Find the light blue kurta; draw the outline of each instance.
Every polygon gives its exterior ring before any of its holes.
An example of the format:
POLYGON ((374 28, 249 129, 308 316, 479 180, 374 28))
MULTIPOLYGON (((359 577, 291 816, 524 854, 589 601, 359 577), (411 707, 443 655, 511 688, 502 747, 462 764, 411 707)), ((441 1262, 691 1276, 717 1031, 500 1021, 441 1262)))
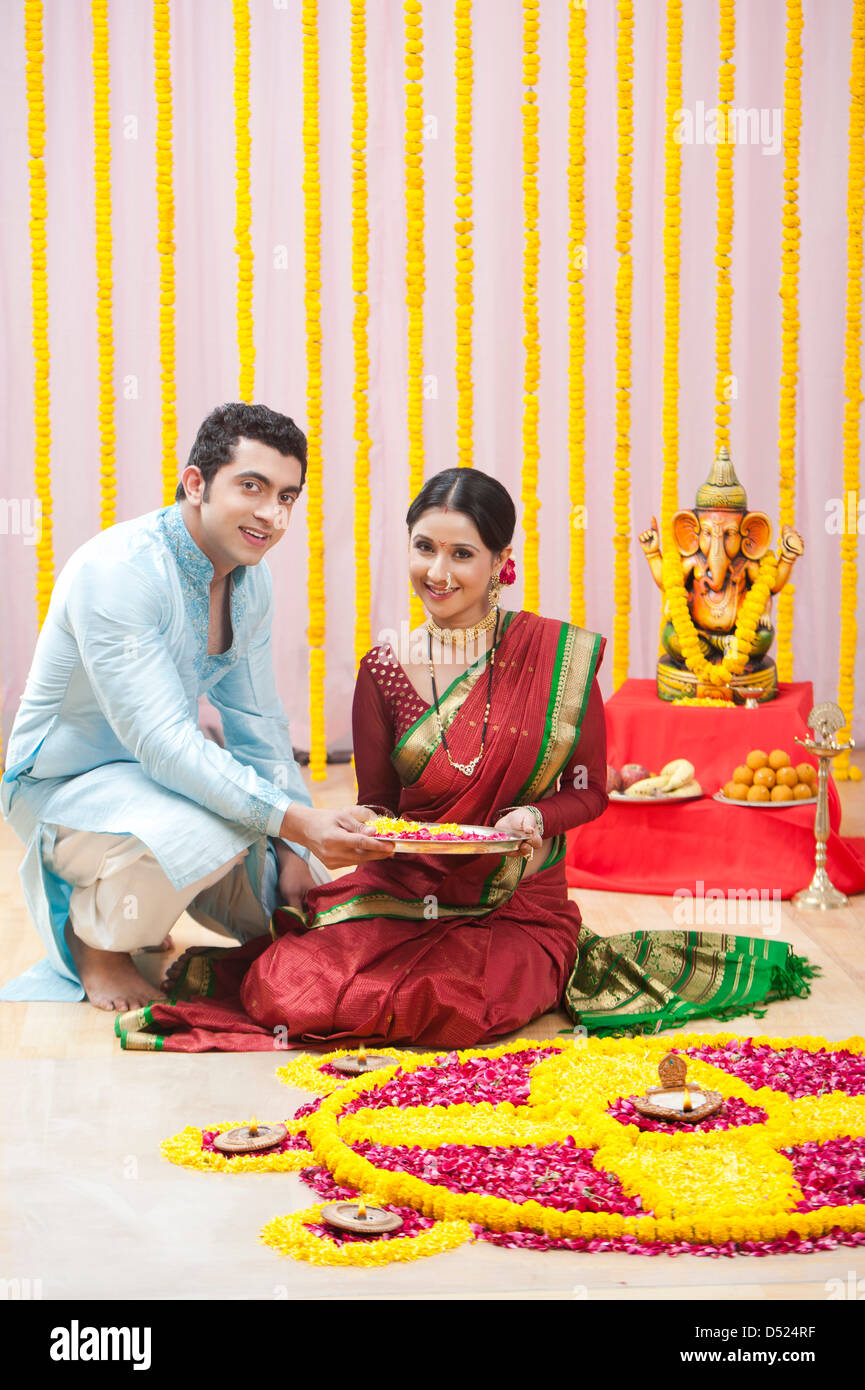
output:
MULTIPOLYGON (((53 846, 55 827, 135 835, 152 850, 175 889, 195 882, 253 845, 244 862, 267 921, 268 893, 275 893, 275 853, 267 837, 278 837, 284 813, 292 802, 312 804, 293 755, 286 717, 275 686, 271 655, 272 577, 265 561, 235 568, 230 577, 232 646, 222 655, 207 654, 213 565, 192 539, 177 503, 101 531, 72 554, 56 582, 9 742, 0 793, 0 809, 27 848, 19 873, 28 909, 46 947, 48 959, 0 991, 0 998, 84 998, 84 993, 63 936, 72 886, 48 870, 42 858, 53 846), (204 693, 221 714, 226 748, 205 737, 198 727, 198 699, 204 693)), ((306 859, 307 849, 291 846, 306 859)))

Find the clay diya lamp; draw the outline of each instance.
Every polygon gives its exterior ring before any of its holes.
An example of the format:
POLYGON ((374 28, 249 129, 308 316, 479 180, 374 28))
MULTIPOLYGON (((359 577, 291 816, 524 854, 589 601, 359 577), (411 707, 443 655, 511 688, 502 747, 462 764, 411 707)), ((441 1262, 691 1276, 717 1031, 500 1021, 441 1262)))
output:
POLYGON ((213 1142, 214 1148, 226 1154, 241 1154, 254 1153, 270 1149, 282 1142, 288 1130, 284 1124, 265 1125, 259 1124, 253 1116, 248 1125, 230 1129, 217 1135, 213 1142))
POLYGON ((697 1123, 720 1110, 723 1104, 723 1098, 719 1092, 687 1084, 687 1060, 674 1052, 665 1056, 659 1064, 660 1087, 649 1087, 644 1096, 632 1098, 632 1103, 639 1114, 649 1118, 682 1123, 697 1123))
POLYGON ((343 1202, 331 1204, 322 1208, 319 1218, 322 1222, 336 1229, 357 1234, 375 1235, 400 1228, 403 1224, 402 1217, 377 1207, 367 1207, 363 1200, 359 1198, 358 1202, 343 1202))
POLYGON ((356 1055, 337 1059, 331 1063, 332 1068, 344 1074, 355 1076, 396 1064, 395 1059, 381 1056, 367 1054, 364 1046, 361 1044, 356 1055))

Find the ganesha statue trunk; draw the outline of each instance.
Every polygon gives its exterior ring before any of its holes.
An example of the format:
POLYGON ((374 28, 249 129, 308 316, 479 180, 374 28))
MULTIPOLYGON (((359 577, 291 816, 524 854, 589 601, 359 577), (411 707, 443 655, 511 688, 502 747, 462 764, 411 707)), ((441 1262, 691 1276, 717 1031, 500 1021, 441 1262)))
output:
POLYGON ((782 589, 804 547, 800 534, 788 525, 782 526, 777 560, 770 550, 771 522, 764 512, 748 511, 745 491, 735 474, 727 447, 721 447, 707 481, 698 489, 695 510, 678 510, 670 520, 674 549, 662 554, 657 520, 638 536, 654 578, 664 596, 665 626, 661 637, 665 652, 657 666, 657 694, 667 701, 685 697, 731 699, 739 692, 765 702, 775 697, 778 683, 775 662, 767 654, 776 633, 771 618, 771 597, 782 589))

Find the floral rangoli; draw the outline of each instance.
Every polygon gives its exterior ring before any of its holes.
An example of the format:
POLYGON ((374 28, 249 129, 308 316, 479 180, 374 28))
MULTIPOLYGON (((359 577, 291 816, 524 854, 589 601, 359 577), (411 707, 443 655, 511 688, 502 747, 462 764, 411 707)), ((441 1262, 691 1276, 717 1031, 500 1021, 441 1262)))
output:
POLYGON ((319 1093, 286 1122, 289 1131, 279 1148, 255 1155, 225 1156, 212 1147, 216 1134, 243 1121, 221 1122, 203 1130, 190 1126, 161 1146, 170 1162, 220 1172, 297 1171, 323 1202, 267 1223, 260 1238, 282 1253, 316 1263, 374 1265, 432 1254, 474 1239, 538 1250, 618 1251, 631 1254, 768 1255, 865 1244, 865 1039, 739 1037, 726 1034, 517 1042, 456 1053, 421 1054, 379 1048, 395 1065, 347 1080, 329 1065, 346 1051, 297 1058, 276 1073, 283 1083, 319 1093), (720 1092, 725 1101, 719 1112, 693 1127, 640 1116, 631 1101, 657 1083, 659 1059, 672 1049, 688 1059, 688 1082, 720 1092), (403 1216, 402 1229, 376 1237, 337 1232, 319 1223, 322 1204, 359 1195, 403 1216))

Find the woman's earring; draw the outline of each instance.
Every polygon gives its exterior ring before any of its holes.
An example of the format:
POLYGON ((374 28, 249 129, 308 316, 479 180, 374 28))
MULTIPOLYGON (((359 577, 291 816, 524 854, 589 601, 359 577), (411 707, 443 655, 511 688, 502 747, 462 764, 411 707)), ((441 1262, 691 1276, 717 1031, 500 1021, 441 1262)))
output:
POLYGON ((492 574, 489 587, 489 600, 492 607, 498 607, 500 598, 501 587, 501 583, 497 574, 492 574))

